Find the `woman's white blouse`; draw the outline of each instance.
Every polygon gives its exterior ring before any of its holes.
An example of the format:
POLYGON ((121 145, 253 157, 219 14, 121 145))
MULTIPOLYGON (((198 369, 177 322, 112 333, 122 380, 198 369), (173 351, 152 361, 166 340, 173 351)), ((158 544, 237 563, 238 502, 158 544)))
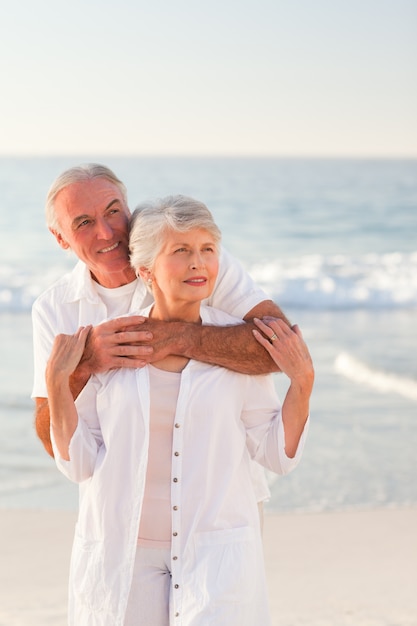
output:
MULTIPOLYGON (((251 485, 249 456, 277 474, 287 474, 299 463, 308 427, 307 422, 295 458, 286 457, 281 411, 272 376, 249 376, 191 360, 182 372, 173 433, 171 501, 172 545, 171 551, 173 624, 180 626, 206 626, 211 623, 221 626, 268 626, 269 619, 258 513, 255 496, 251 485)), ((70 579, 70 624, 77 626, 85 623, 103 626, 122 626, 131 583, 146 474, 149 433, 149 376, 146 368, 135 370, 123 369, 93 376, 76 401, 79 421, 69 447, 70 461, 63 460, 54 448, 57 466, 71 480, 80 483, 80 507, 72 555, 70 579)), ((210 307, 202 307, 203 324, 224 324, 240 322, 210 307)))

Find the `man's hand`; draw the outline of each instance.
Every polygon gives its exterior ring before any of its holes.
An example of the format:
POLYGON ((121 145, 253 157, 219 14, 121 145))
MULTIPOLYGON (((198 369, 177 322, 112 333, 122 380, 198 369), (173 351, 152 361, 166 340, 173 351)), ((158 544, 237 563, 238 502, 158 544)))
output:
MULTIPOLYGON (((143 330, 142 326, 146 319, 141 316, 129 316, 108 321, 90 329, 86 342, 83 354, 79 363, 70 377, 70 386, 72 395, 75 400, 92 374, 102 372, 121 367, 135 368, 144 366, 146 362, 143 357, 153 354, 153 349, 149 344, 153 335, 147 330, 143 330)), ((53 456, 50 434, 50 416, 48 398, 35 398, 36 407, 35 412, 35 427, 38 435, 49 455, 53 456)))
POLYGON ((78 396, 92 374, 103 372, 123 367, 135 368, 142 367, 146 364, 145 356, 149 356, 153 350, 148 344, 153 336, 147 331, 142 330, 142 325, 146 319, 142 316, 130 316, 110 320, 91 328, 82 357, 77 367, 71 376, 70 383, 74 399, 78 396))
POLYGON ((146 364, 147 358, 154 351, 149 344, 152 339, 152 334, 146 329, 141 328, 146 319, 142 316, 131 316, 113 319, 91 328, 83 355, 77 369, 80 375, 89 376, 94 373, 104 372, 122 367, 127 367, 131 368, 142 367, 146 364))

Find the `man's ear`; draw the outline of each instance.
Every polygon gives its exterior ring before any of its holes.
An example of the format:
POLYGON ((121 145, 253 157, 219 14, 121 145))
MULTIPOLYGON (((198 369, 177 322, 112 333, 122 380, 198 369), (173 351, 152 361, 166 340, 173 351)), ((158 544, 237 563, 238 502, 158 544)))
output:
POLYGON ((65 249, 69 249, 71 247, 70 246, 63 238, 61 234, 57 231, 51 228, 49 228, 50 232, 53 234, 61 248, 65 249))

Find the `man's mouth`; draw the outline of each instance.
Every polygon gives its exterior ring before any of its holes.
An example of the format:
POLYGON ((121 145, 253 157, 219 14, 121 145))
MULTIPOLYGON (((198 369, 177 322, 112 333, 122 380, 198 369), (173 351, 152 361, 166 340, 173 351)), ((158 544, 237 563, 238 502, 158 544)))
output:
POLYGON ((105 253, 109 252, 113 250, 119 246, 120 242, 116 242, 116 243, 106 248, 99 250, 99 253, 105 253))

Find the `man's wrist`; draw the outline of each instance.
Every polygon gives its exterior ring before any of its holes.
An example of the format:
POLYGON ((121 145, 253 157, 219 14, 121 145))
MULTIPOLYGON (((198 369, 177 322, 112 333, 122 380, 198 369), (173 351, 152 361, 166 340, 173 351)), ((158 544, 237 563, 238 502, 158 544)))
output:
POLYGON ((196 354, 200 353, 201 338, 202 332, 202 327, 200 324, 187 322, 175 322, 174 335, 174 349, 173 353, 182 356, 190 358, 195 358, 196 354))
POLYGON ((86 364, 80 363, 70 377, 70 387, 72 393, 75 399, 87 383, 92 373, 90 369, 86 364))

